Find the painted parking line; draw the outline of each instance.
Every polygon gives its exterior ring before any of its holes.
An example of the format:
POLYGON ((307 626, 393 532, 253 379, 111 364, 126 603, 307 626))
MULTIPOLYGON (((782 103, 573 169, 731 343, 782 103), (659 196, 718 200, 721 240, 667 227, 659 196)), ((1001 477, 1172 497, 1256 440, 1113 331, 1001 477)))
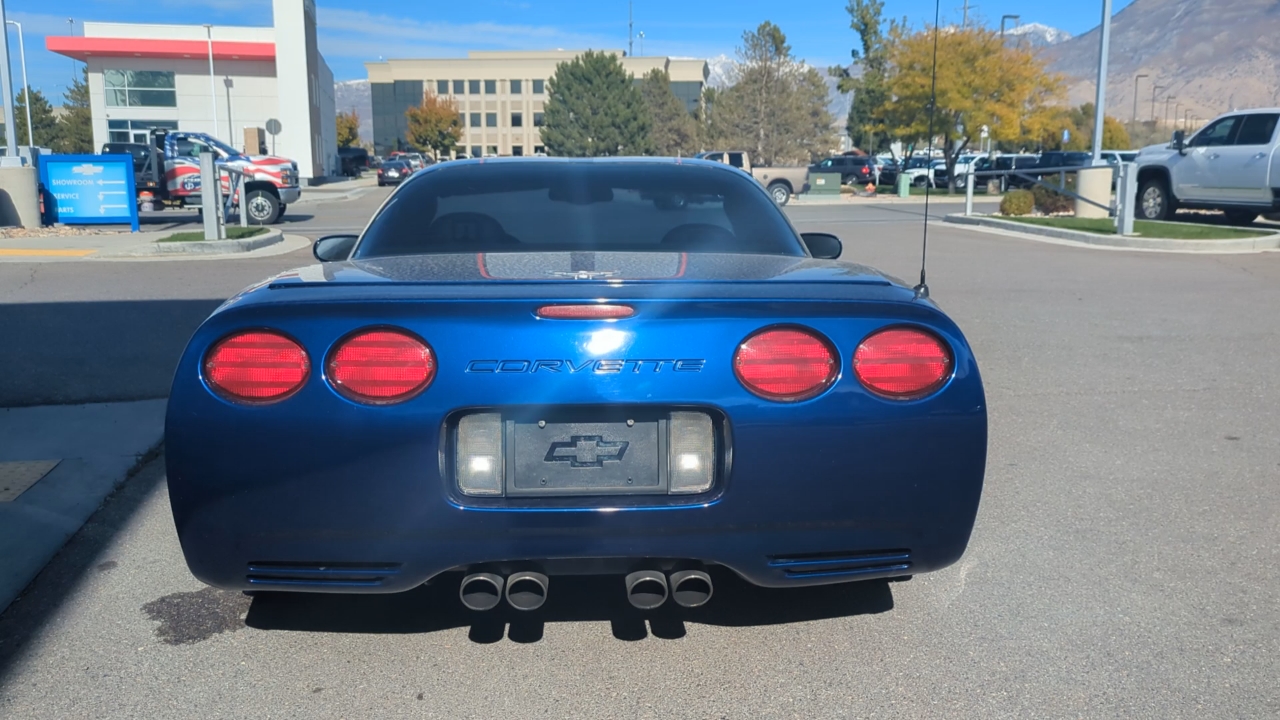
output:
POLYGON ((98 252, 98 249, 37 249, 15 248, 0 248, 0 256, 33 257, 84 257, 98 252))

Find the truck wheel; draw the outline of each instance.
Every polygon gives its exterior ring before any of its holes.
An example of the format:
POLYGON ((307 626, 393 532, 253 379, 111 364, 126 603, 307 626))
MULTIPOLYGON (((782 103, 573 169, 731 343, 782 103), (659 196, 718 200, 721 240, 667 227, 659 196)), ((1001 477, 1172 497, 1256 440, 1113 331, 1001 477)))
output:
POLYGON ((1138 196, 1138 215, 1141 219, 1150 220, 1164 220, 1171 219, 1174 213, 1171 195, 1166 181, 1162 178, 1157 177, 1143 181, 1140 186, 1138 196))
POLYGON ((924 188, 928 183, 928 177, 920 175, 912 179, 912 186, 919 188, 924 188))
POLYGON ((1248 210, 1226 210, 1225 214, 1227 222, 1233 225, 1252 225, 1259 215, 1256 211, 1248 210))
POLYGON ((789 187, 784 183, 775 183, 768 186, 768 191, 777 206, 783 206, 787 205, 790 199, 791 191, 789 187))
POLYGON ((249 225, 266 225, 275 223, 280 217, 282 210, 282 206, 277 197, 273 194, 264 190, 255 190, 248 194, 246 200, 246 207, 249 225))

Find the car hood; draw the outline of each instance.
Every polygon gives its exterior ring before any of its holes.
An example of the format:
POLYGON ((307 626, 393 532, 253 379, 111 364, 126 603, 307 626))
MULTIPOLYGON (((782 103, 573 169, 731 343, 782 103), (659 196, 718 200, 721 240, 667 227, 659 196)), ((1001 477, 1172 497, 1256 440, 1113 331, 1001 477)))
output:
POLYGON ((699 253, 612 252, 489 253, 442 254, 373 258, 315 265, 281 274, 268 282, 274 285, 305 283, 390 284, 535 282, 544 283, 619 283, 653 281, 716 282, 834 282, 858 284, 905 286, 902 282, 865 265, 846 262, 791 256, 699 253))

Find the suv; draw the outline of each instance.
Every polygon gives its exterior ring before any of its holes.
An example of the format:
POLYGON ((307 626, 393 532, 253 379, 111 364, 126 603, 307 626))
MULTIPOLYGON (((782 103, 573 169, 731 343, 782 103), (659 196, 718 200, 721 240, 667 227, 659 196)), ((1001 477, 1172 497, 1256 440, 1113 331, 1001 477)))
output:
POLYGON ((872 183, 877 183, 878 168, 873 157, 865 156, 842 155, 829 157, 810 167, 809 172, 814 173, 840 173, 842 185, 872 183))
POLYGON ((1280 118, 1280 108, 1237 111, 1218 117, 1186 140, 1182 131, 1175 132, 1172 143, 1144 148, 1138 153, 1138 214, 1140 218, 1155 220, 1171 219, 1178 208, 1223 210, 1232 223, 1249 224, 1260 214, 1280 211, 1280 156, 1276 134, 1280 118))

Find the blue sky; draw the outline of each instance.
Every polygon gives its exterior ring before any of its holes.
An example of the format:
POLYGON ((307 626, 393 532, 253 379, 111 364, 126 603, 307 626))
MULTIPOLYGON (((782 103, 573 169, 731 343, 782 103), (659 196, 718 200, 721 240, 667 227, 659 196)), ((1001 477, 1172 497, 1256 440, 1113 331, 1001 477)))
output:
MULTIPOLYGON (((625 48, 627 39, 627 0, 467 0, 463 1, 383 0, 377 3, 354 0, 317 0, 320 49, 339 80, 365 78, 362 62, 383 57, 459 57, 469 49, 625 48)), ((856 39, 849 27, 844 0, 793 0, 784 4, 771 0, 634 0, 635 30, 644 32, 643 53, 706 57, 732 53, 744 30, 770 19, 785 31, 797 56, 819 66, 845 63, 856 39)), ((72 60, 44 50, 44 35, 69 33, 68 17, 75 19, 75 34, 81 34, 80 21, 102 21, 201 24, 270 24, 268 0, 151 0, 145 3, 122 3, 117 0, 7 0, 8 18, 23 23, 30 82, 58 105, 72 73, 72 60), (52 4, 60 7, 56 13, 47 12, 52 4)), ((1098 25, 1101 4, 1052 3, 1036 8, 1022 0, 972 0, 970 14, 995 25, 1004 13, 1020 13, 1023 22, 1040 22, 1078 35, 1098 25)), ((905 16, 915 26, 933 20, 933 0, 886 0, 886 16, 905 16)), ((963 0, 942 0, 943 22, 959 20, 963 0)), ((21 86, 15 30, 10 29, 11 57, 15 86, 21 86)), ((1132 0, 1115 0, 1116 12, 1132 0)))

